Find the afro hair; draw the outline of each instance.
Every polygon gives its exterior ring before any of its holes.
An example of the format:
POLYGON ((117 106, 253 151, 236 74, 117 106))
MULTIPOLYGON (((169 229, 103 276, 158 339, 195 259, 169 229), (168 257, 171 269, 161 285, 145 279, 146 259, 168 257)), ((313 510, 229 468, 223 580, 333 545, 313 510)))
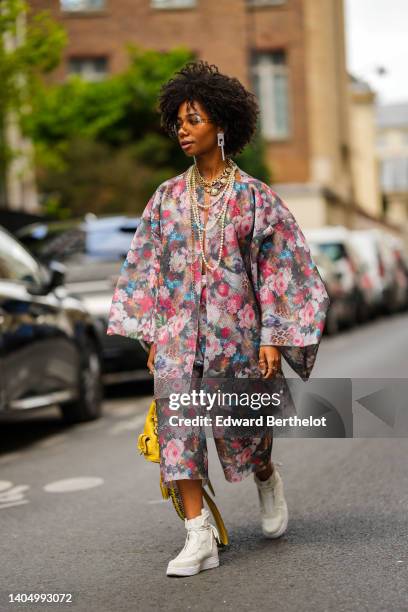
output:
POLYGON ((250 142, 256 130, 259 111, 259 107, 255 96, 242 85, 239 80, 220 73, 217 67, 204 61, 188 62, 182 69, 175 73, 175 76, 162 86, 159 97, 159 110, 161 114, 161 125, 168 134, 174 136, 174 130, 180 105, 186 101, 192 102, 197 101, 203 106, 213 122, 224 130, 226 155, 237 155, 250 142))

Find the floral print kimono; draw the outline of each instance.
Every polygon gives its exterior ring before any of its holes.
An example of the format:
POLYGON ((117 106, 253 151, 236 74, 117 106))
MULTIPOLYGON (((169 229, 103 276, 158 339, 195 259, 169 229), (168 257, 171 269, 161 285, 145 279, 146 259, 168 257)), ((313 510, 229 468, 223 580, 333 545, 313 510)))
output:
MULTIPOLYGON (((202 292, 201 256, 197 228, 192 233, 190 200, 187 193, 186 172, 160 184, 147 204, 120 272, 109 315, 107 335, 116 334, 156 344, 154 382, 159 421, 160 467, 163 481, 190 478, 208 479, 205 437, 202 431, 185 432, 166 425, 169 392, 189 390, 201 378, 261 378, 258 362, 260 345, 277 346, 287 363, 306 382, 311 373, 322 336, 329 304, 329 298, 302 231, 284 201, 266 184, 238 168, 232 195, 228 203, 223 250, 220 264, 216 271, 206 268, 207 288, 202 292), (198 338, 203 348, 201 372, 197 371, 198 338)), ((214 438, 227 481, 238 481, 268 463, 272 445, 271 435, 258 438, 214 438)), ((205 251, 207 259, 212 265, 217 261, 220 242, 220 223, 205 234, 205 251)), ((224 204, 222 200, 209 209, 208 225, 224 204)), ((198 201, 204 202, 204 190, 200 187, 197 192, 198 201)), ((285 380, 281 369, 275 376, 285 380)))

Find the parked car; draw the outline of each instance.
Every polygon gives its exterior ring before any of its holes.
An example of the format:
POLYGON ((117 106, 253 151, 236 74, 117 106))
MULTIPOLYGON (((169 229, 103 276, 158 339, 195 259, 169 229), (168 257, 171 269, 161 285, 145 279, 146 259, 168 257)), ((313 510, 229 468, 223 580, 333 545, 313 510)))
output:
POLYGON ((363 287, 364 291, 369 297, 367 301, 369 304, 370 316, 373 317, 384 313, 386 300, 387 283, 384 272, 385 269, 381 253, 376 235, 370 230, 351 230, 349 234, 352 243, 355 249, 359 254, 362 263, 360 271, 360 282, 363 287))
POLYGON ((66 286, 69 293, 79 298, 84 304, 98 324, 101 331, 100 341, 102 345, 103 363, 103 382, 109 384, 133 380, 151 380, 146 366, 147 358, 147 347, 145 343, 119 335, 109 336, 106 333, 109 311, 114 290, 120 270, 139 222, 139 218, 122 215, 98 218, 93 215, 87 215, 86 219, 44 224, 36 223, 21 229, 18 233, 18 237, 31 252, 43 262, 54 260, 61 262, 66 266, 66 286))
POLYGON ((321 228, 311 229, 305 229, 304 233, 307 240, 313 243, 333 262, 337 280, 338 289, 342 296, 342 301, 344 305, 344 312, 343 323, 350 327, 368 319, 370 307, 369 296, 360 281, 361 261, 351 243, 348 229, 342 226, 326 226, 321 228))
POLYGON ((92 318, 82 303, 68 294, 64 286, 64 267, 59 262, 51 262, 47 268, 37 260, 4 228, 0 229, 0 416, 5 417, 16 412, 56 405, 60 407, 64 421, 77 422, 95 419, 101 415, 103 392, 101 376, 101 348, 98 331, 92 318))
POLYGON ((343 275, 336 270, 335 263, 323 252, 319 248, 311 239, 308 243, 310 247, 312 258, 316 264, 330 298, 330 303, 325 324, 324 333, 328 335, 334 335, 343 327, 348 324, 350 315, 350 300, 348 292, 343 282, 343 275))
POLYGON ((365 263, 365 275, 367 283, 374 292, 376 309, 381 314, 391 314, 405 308, 407 303, 408 281, 404 263, 404 250, 402 242, 387 232, 375 228, 364 230, 355 230, 350 232, 351 240, 365 263))
POLYGON ((385 240, 392 255, 394 272, 395 288, 395 300, 394 307, 395 311, 402 311, 408 309, 408 254, 406 249, 402 240, 390 234, 386 234, 385 240))

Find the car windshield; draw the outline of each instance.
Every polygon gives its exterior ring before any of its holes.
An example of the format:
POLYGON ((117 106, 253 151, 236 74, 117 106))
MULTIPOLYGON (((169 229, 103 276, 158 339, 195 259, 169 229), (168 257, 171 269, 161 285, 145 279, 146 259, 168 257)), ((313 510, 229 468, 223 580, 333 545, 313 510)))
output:
POLYGON ((343 243, 336 243, 319 243, 319 249, 324 253, 334 262, 347 257, 347 256, 343 243))
POLYGON ((39 223, 27 226, 19 231, 17 235, 20 241, 45 265, 52 260, 62 262, 66 267, 66 283, 81 283, 108 279, 117 275, 121 265, 130 247, 131 241, 138 225, 140 219, 122 216, 120 217, 99 218, 86 221, 72 221, 44 224, 39 223))
POLYGON ((80 221, 74 221, 44 224, 39 223, 28 226, 18 232, 18 238, 36 257, 45 263, 52 260, 60 261, 69 266, 91 262, 104 261, 118 261, 125 257, 130 246, 131 240, 139 222, 138 218, 116 217, 112 217, 105 219, 98 219, 86 222, 80 221))

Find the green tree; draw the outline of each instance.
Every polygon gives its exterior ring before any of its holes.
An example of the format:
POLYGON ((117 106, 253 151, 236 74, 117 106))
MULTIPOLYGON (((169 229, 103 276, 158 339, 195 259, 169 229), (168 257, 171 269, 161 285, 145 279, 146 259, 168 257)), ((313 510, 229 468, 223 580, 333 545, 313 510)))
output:
MULTIPOLYGON (((189 50, 181 47, 168 52, 142 49, 128 44, 129 64, 128 70, 99 82, 87 82, 74 75, 65 82, 38 89, 33 102, 34 110, 25 126, 36 144, 39 166, 39 185, 55 212, 60 207, 65 216, 68 210, 77 215, 89 211, 97 213, 126 212, 140 213, 154 189, 160 182, 186 169, 186 158, 175 139, 170 139, 160 127, 157 100, 161 85, 194 56, 189 50)), ((268 173, 265 165, 262 139, 258 136, 237 160, 245 170, 267 181, 268 173)))
POLYGON ((3 202, 5 198, 5 191, 4 184, 7 167, 11 159, 19 153, 11 150, 6 140, 6 124, 12 114, 20 123, 32 112, 30 103, 36 91, 40 86, 41 75, 53 69, 58 63, 62 49, 66 41, 65 31, 52 20, 47 12, 42 12, 26 20, 29 11, 27 3, 22 0, 2 0, 0 6, 0 184, 3 202))
POLYGON ((67 209, 79 214, 89 211, 100 213, 116 212, 120 210, 137 213, 142 211, 151 192, 162 181, 185 168, 185 155, 162 131, 156 106, 159 91, 163 83, 194 56, 187 49, 179 48, 167 53, 151 50, 143 50, 128 44, 130 62, 127 70, 100 82, 88 82, 75 75, 60 84, 48 85, 38 89, 32 103, 34 111, 26 120, 25 127, 36 145, 40 187, 46 197, 51 199, 49 209, 55 212, 59 206, 65 217, 67 209))

